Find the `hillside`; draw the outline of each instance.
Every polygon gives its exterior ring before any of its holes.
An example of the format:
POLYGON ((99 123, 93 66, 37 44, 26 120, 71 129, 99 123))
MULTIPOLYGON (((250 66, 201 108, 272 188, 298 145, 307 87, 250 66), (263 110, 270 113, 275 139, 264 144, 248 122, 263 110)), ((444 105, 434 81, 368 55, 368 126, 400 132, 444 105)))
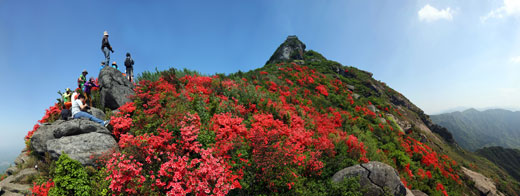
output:
POLYGON ((511 176, 520 181, 520 150, 516 149, 511 149, 499 147, 485 147, 485 148, 477 150, 476 153, 484 157, 485 157, 506 170, 511 176))
MULTIPOLYGON (((317 52, 310 50, 295 36, 289 36, 263 67, 246 72, 205 76, 194 71, 173 69, 140 74, 138 83, 130 84, 115 68, 105 67, 99 77, 100 89, 93 92, 94 106, 104 110, 91 112, 100 118, 111 119, 109 129, 84 119, 58 120, 61 102, 51 106, 42 119, 26 137, 27 149, 17 160, 17 165, 0 185, 31 186, 34 193, 56 195, 314 195, 404 195, 407 188, 410 195, 425 193, 429 195, 520 195, 520 184, 492 162, 457 147, 451 134, 444 128, 433 123, 427 115, 400 93, 373 78, 371 73, 327 59, 317 52), (130 97, 118 95, 112 92, 129 92, 130 97), (24 172, 32 175, 19 176, 24 172), (32 170, 37 164, 38 172, 32 170)), ((8 191, 21 191, 11 186, 8 191)))
POLYGON ((473 151, 484 147, 497 146, 520 149, 520 112, 516 112, 500 109, 492 109, 483 111, 479 111, 474 109, 469 109, 462 112, 455 112, 430 116, 433 122, 447 128, 453 135, 458 144, 464 148, 473 151))

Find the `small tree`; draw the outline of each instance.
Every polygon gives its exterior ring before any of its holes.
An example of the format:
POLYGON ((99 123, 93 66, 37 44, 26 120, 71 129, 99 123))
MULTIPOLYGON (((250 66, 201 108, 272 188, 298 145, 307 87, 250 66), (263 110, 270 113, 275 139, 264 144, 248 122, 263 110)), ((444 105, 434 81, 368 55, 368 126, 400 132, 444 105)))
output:
POLYGON ((51 171, 51 175, 55 185, 56 186, 49 191, 49 195, 73 195, 86 196, 90 195, 90 191, 91 187, 89 185, 89 178, 87 173, 84 168, 79 161, 71 159, 66 154, 62 154, 59 159, 56 163, 56 167, 51 171))

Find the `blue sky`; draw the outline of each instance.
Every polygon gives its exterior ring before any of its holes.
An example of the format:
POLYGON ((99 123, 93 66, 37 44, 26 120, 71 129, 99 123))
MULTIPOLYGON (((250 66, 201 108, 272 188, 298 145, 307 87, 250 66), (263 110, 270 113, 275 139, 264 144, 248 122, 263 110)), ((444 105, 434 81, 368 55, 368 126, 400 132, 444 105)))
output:
POLYGON ((474 107, 479 108, 498 107, 519 109, 520 94, 520 0, 494 0, 472 1, 451 0, 383 1, 307 1, 297 0, 227 1, 155 1, 148 3, 141 1, 32 1, 0 0, 0 118, 0 159, 12 160, 24 146, 23 138, 45 111, 58 97, 57 90, 76 87, 76 79, 83 69, 88 69, 91 76, 98 76, 100 61, 104 59, 100 47, 103 30, 110 32, 110 41, 115 51, 111 58, 121 65, 126 52, 131 52, 135 62, 135 72, 173 67, 194 69, 207 74, 245 71, 262 66, 287 35, 296 35, 311 49, 320 52, 327 58, 374 73, 375 78, 382 81, 402 93, 427 113, 436 113, 458 107, 474 107))

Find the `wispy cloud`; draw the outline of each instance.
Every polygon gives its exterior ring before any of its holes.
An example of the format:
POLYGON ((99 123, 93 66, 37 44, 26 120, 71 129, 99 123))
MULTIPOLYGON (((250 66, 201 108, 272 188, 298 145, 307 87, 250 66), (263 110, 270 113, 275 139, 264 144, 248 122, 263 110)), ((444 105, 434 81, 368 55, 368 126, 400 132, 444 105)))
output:
POLYGON ((481 22, 485 22, 490 19, 495 18, 499 19, 507 16, 511 16, 514 15, 519 16, 520 14, 520 0, 504 0, 503 4, 504 5, 496 9, 492 10, 486 15, 481 17, 481 22))
POLYGON ((428 4, 418 11, 418 16, 420 21, 431 22, 443 19, 450 21, 453 19, 453 10, 449 7, 440 10, 428 4))
POLYGON ((520 56, 515 56, 517 57, 512 57, 510 60, 510 62, 517 64, 520 64, 520 56))

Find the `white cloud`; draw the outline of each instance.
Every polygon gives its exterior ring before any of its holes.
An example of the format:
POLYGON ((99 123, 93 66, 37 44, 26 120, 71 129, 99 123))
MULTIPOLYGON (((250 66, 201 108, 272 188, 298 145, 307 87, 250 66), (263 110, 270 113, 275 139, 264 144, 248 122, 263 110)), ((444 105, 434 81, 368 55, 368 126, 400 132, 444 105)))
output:
POLYGON ((491 11, 486 15, 481 17, 481 22, 485 22, 489 19, 494 18, 499 18, 497 19, 503 18, 506 16, 520 16, 520 0, 504 0, 504 4, 503 6, 491 11))
POLYGON ((510 62, 517 64, 520 64, 520 56, 515 56, 517 57, 512 57, 510 60, 510 62))
POLYGON ((453 18, 453 10, 449 7, 445 9, 440 10, 428 4, 418 11, 418 16, 420 21, 432 22, 438 20, 443 19, 451 21, 453 18))

